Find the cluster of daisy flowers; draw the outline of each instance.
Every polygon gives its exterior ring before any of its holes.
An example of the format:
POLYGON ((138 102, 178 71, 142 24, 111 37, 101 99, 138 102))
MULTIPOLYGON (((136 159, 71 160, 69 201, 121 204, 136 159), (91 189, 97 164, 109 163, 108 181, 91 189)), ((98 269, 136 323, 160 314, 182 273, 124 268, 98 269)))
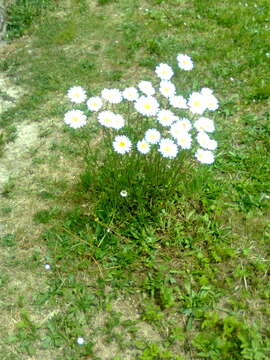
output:
MULTIPOLYGON (((214 151, 217 147, 217 142, 209 136, 215 131, 214 121, 205 116, 205 112, 212 112, 218 109, 219 104, 211 89, 203 88, 199 91, 191 93, 187 99, 176 92, 176 87, 171 80, 174 75, 172 67, 167 64, 161 63, 155 68, 155 73, 159 79, 159 89, 157 90, 150 81, 142 81, 135 87, 128 87, 121 91, 117 89, 103 89, 100 96, 95 96, 88 99, 86 92, 80 85, 70 88, 67 95, 71 101, 76 104, 85 103, 90 113, 96 113, 98 123, 104 127, 118 131, 112 142, 112 147, 116 153, 123 155, 128 153, 135 149, 140 153, 145 155, 151 152, 154 146, 163 158, 174 159, 180 151, 191 149, 194 139, 197 147, 194 157, 201 163, 210 164, 214 162, 214 151), (134 143, 129 137, 122 133, 127 123, 123 116, 107 109, 106 106, 110 104, 114 106, 123 102, 130 102, 141 116, 151 120, 151 125, 134 143), (165 101, 159 101, 160 96, 166 99, 167 106, 161 106, 165 101)), ((72 110, 66 113, 64 119, 65 123, 75 129, 85 126, 87 122, 87 117, 82 110, 72 110)), ((188 71, 193 69, 193 60, 187 55, 179 53, 177 57, 178 67, 183 70, 188 71)), ((134 124, 134 130, 140 130, 139 124, 134 124)), ((139 116, 138 121, 143 121, 139 116)))

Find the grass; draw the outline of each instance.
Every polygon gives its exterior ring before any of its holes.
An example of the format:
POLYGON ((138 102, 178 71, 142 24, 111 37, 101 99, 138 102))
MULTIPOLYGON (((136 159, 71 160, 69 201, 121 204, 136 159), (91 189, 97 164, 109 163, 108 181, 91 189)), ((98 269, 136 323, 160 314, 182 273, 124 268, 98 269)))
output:
POLYGON ((143 1, 61 1, 45 6, 41 17, 17 2, 9 9, 14 26, 9 29, 10 38, 19 37, 11 44, 13 51, 4 50, 0 63, 0 70, 13 79, 14 83, 24 88, 25 93, 13 106, 1 115, 1 146, 16 144, 15 130, 24 118, 40 127, 39 139, 19 155, 20 161, 32 161, 6 184, 1 193, 0 225, 5 224, 0 239, 3 258, 0 281, 1 309, 5 319, 0 328, 1 357, 8 360, 36 358, 53 359, 124 359, 155 360, 159 359, 266 360, 270 357, 269 325, 269 173, 269 95, 268 80, 269 56, 268 1, 253 2, 198 0, 143 1), (81 143, 87 139, 83 132, 76 133, 64 127, 62 117, 68 106, 65 94, 72 85, 80 85, 87 89, 89 96, 96 95, 105 87, 123 88, 151 78, 154 67, 161 62, 168 62, 176 68, 175 57, 178 52, 190 54, 196 64, 194 71, 176 75, 175 82, 184 95, 203 86, 212 87, 220 101, 220 109, 215 113, 216 135, 219 145, 216 162, 209 167, 186 165, 179 185, 172 195, 152 193, 153 203, 146 201, 141 208, 131 208, 123 198, 113 216, 107 194, 90 192, 93 172, 84 168, 81 143), (31 20, 22 24, 15 19, 20 11, 31 20), (77 337, 85 338, 85 345, 77 345, 77 337), (44 270, 44 264, 51 264, 51 271, 44 270))

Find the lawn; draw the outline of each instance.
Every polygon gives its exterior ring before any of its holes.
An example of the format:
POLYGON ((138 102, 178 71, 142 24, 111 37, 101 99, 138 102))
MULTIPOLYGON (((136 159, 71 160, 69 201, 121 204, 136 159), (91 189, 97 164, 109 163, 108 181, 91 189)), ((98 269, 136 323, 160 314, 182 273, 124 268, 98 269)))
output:
MULTIPOLYGON (((0 49, 0 93, 2 110, 0 120, 0 336, 0 360, 74 360, 83 359, 106 360, 243 360, 266 360, 270 358, 269 212, 270 190, 269 162, 270 141, 269 82, 270 49, 269 20, 270 6, 268 1, 204 0, 17 0, 10 5, 8 11, 7 44, 0 49), (138 86, 140 81, 150 81, 158 88, 158 80, 154 70, 161 63, 169 64, 174 72, 173 80, 177 91, 187 99, 191 93, 210 87, 218 100, 218 110, 206 113, 215 123, 215 132, 211 135, 218 143, 213 164, 196 162, 195 151, 181 150, 178 158, 158 160, 156 154, 146 163, 143 157, 116 154, 109 149, 112 141, 111 132, 102 130, 95 113, 87 110, 85 104, 72 104, 67 95, 70 88, 80 85, 90 97, 99 96, 104 88, 123 89, 138 86), (87 113, 87 126, 75 130, 64 123, 64 115, 75 107, 87 113), (178 68, 176 58, 178 54, 186 54, 191 57, 194 67, 190 72, 178 68)), ((127 129, 129 137, 139 128, 134 108, 121 103, 118 107, 129 121, 127 129)), ((187 114, 193 124, 196 117, 182 110, 178 114, 187 114)), ((107 109, 116 111, 117 106, 113 104, 107 109)))

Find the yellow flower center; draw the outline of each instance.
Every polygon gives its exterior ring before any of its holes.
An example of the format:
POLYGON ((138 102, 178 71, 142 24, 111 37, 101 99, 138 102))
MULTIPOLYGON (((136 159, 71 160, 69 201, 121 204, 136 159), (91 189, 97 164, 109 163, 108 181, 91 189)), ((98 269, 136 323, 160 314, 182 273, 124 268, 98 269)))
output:
POLYGON ((145 103, 147 104, 144 104, 144 108, 147 110, 150 110, 151 109, 151 105, 149 103, 145 103))
POLYGON ((119 144, 120 147, 124 147, 126 145, 124 141, 120 141, 119 144))
POLYGON ((73 116, 71 120, 73 121, 71 122, 78 122, 80 120, 78 116, 73 116))

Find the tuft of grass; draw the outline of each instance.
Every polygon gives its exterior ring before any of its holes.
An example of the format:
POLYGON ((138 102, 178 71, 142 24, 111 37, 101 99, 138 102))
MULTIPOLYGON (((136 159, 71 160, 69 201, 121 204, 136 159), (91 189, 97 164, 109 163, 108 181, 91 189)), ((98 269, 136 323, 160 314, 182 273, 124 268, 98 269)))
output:
POLYGON ((51 9, 55 8, 56 4, 56 0, 17 0, 10 3, 7 12, 8 20, 7 25, 8 39, 10 40, 21 37, 23 35, 29 30, 34 22, 44 14, 47 9, 51 9))

